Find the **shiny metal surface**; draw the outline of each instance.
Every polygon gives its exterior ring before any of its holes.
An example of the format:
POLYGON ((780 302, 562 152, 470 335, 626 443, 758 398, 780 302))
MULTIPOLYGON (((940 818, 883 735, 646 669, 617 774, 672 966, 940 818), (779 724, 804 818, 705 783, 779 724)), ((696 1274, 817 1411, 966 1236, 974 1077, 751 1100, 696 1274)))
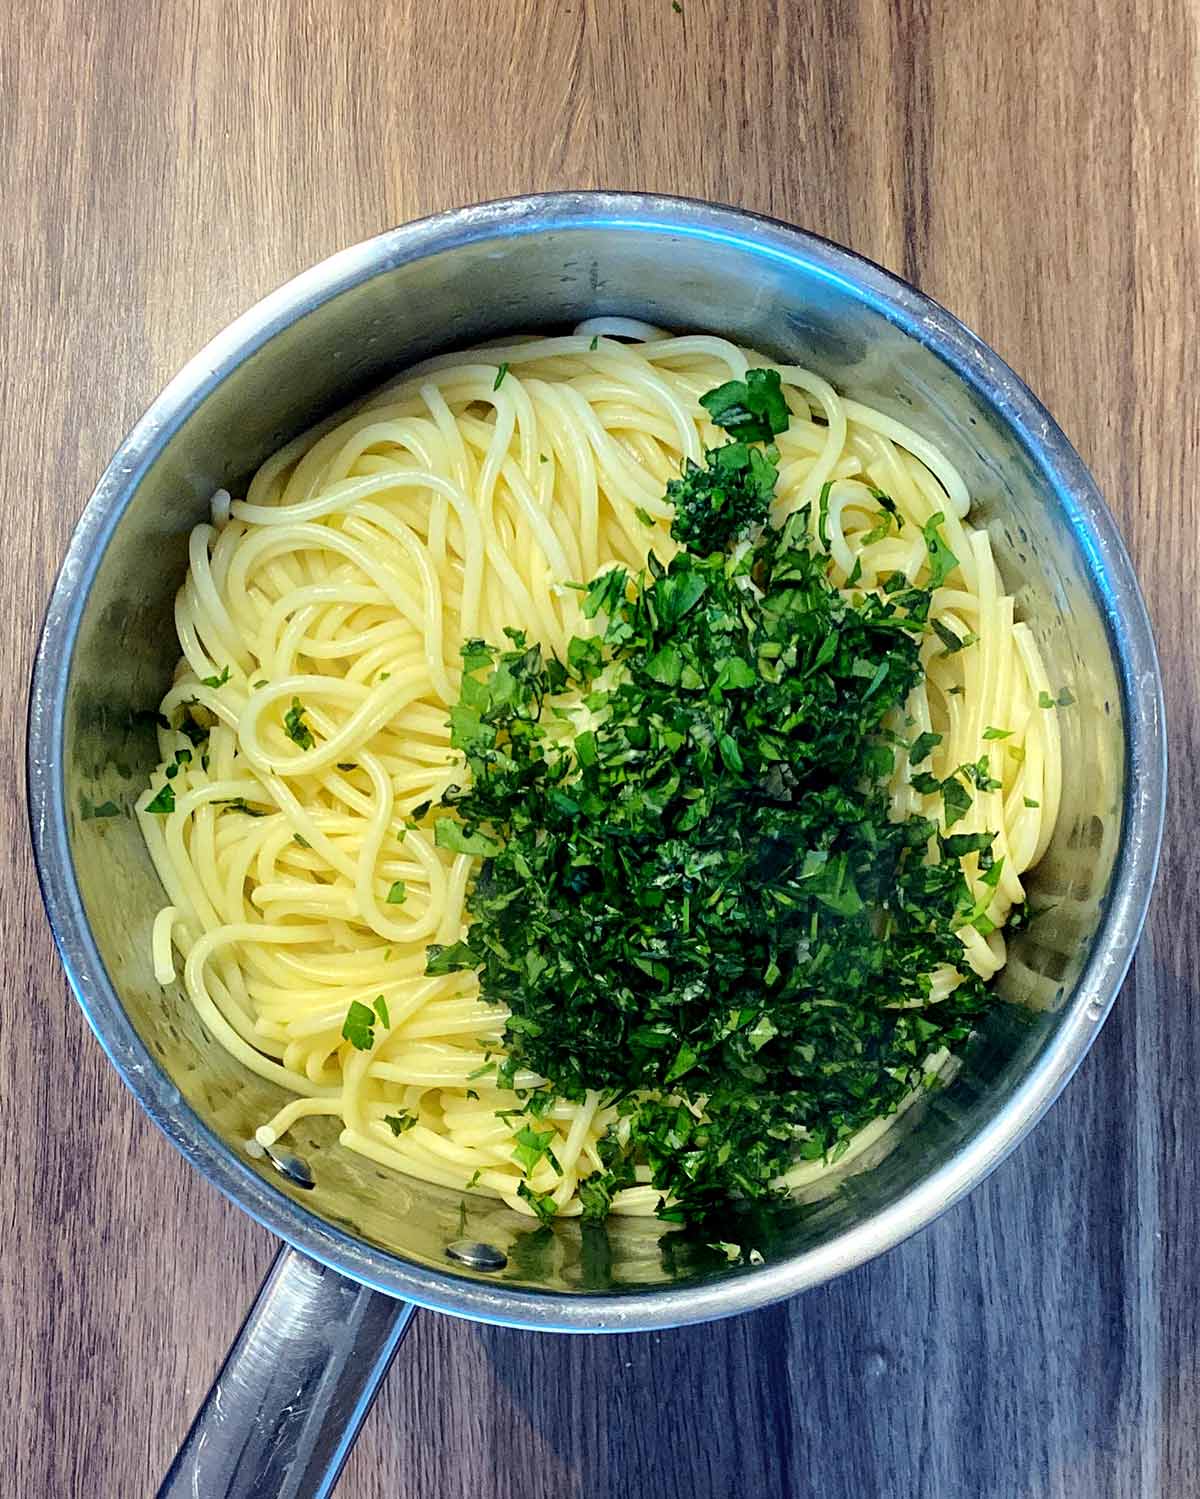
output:
POLYGON ((50 604, 30 701, 30 818, 46 903, 70 980, 100 1041, 149 1114, 181 1151, 231 1198, 299 1250, 360 1283, 449 1312, 532 1328, 628 1331, 729 1315, 790 1295, 873 1257, 929 1222, 988 1173, 1033 1125, 1078 1065, 1115 997, 1140 929, 1155 871, 1164 795, 1164 743, 1159 676, 1144 606, 1118 534, 1089 474, 1050 417, 1008 367, 942 309, 872 264, 791 227, 698 202, 616 194, 566 194, 483 205, 404 227, 337 255, 269 297, 217 338, 162 393, 112 461, 81 520, 50 604), (662 1260, 658 1224, 615 1223, 602 1256, 590 1251, 575 1223, 538 1233, 506 1209, 394 1177, 340 1149, 327 1120, 289 1136, 315 1184, 298 1188, 244 1146, 280 1098, 211 1043, 183 994, 156 984, 149 960, 149 925, 163 898, 128 809, 150 765, 151 734, 137 716, 156 706, 176 657, 170 600, 185 570, 187 533, 217 486, 234 488, 280 443, 406 362, 512 328, 561 325, 598 313, 622 313, 674 327, 706 327, 818 369, 849 395, 891 412, 942 445, 964 473, 1007 580, 1047 657, 1053 682, 1071 688, 1078 706, 1061 717, 1068 776, 1059 831, 1031 891, 1055 911, 1014 943, 998 1006, 951 1087, 905 1117, 875 1161, 858 1162, 832 1197, 799 1206, 785 1240, 764 1265, 691 1276, 662 1260), (446 1245, 463 1238, 494 1245, 508 1263, 491 1274, 446 1260, 446 1245))
POLYGON ((281 1250, 207 1398, 158 1493, 160 1499, 321 1499, 331 1493, 384 1374, 408 1329, 414 1307, 373 1292, 285 1247, 281 1250))

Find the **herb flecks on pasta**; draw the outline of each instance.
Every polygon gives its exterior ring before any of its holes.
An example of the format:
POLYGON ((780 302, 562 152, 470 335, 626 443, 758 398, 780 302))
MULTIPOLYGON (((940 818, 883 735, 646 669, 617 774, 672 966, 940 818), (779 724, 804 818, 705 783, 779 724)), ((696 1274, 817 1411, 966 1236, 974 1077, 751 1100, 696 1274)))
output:
POLYGON ((724 1203, 812 1185, 864 1150, 940 1071, 988 1001, 987 982, 1005 963, 1004 926, 1028 920, 1021 875, 1039 859, 1054 827, 1060 788, 1059 714, 1069 707, 1005 591, 959 474, 929 441, 796 366, 778 366, 720 339, 599 320, 559 338, 522 338, 424 362, 356 408, 288 445, 193 532, 176 617, 183 659, 162 705, 161 764, 138 809, 168 899, 152 935, 159 981, 179 976, 208 1029, 236 1058, 292 1096, 258 1134, 268 1144, 313 1115, 333 1116, 342 1144, 402 1173, 500 1199, 527 1216, 620 1213, 706 1219, 724 1203), (517 939, 517 915, 546 922, 545 940, 517 939))

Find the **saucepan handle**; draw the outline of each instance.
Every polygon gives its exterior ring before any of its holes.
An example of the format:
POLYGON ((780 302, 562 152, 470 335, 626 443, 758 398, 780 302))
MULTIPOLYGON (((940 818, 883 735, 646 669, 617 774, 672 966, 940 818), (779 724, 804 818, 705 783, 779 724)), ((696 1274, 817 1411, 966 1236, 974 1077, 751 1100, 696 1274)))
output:
POLYGON ((415 1308, 346 1278, 285 1246, 277 1257, 159 1492, 159 1499, 320 1499, 330 1494, 387 1369, 406 1332, 415 1308))

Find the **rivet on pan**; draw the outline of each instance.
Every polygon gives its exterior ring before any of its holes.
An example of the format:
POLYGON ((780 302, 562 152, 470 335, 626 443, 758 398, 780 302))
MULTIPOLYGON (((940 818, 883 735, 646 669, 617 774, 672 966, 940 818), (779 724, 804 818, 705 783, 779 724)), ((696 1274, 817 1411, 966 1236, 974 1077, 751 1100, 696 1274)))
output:
POLYGON ((499 1271, 507 1265, 507 1255, 493 1245, 464 1239, 452 1242, 445 1247, 447 1257, 474 1269, 482 1271, 499 1271))
POLYGON ((265 1153, 278 1172, 295 1185, 305 1189, 312 1189, 316 1184, 308 1163, 299 1155, 276 1146, 266 1147, 265 1153))

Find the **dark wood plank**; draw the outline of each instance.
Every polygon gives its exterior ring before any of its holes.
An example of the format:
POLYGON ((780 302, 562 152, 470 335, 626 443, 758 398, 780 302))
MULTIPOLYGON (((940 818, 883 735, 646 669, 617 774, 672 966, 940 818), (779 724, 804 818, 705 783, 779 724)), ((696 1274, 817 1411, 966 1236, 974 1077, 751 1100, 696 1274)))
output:
POLYGON ((1158 622, 1170 699, 1176 784, 1162 886, 1133 977, 1100 1041, 1050 1118, 981 1191, 890 1257, 788 1305, 724 1325, 624 1339, 539 1338, 422 1316, 338 1488, 347 1499, 470 1493, 484 1499, 935 1496, 939 1499, 1188 1499, 1200 1490, 1200 1183, 1190 1147, 1200 1052, 1195 1017, 1200 904, 1191 858, 1198 779, 1195 484, 1200 378, 1190 315, 1200 274, 1196 13, 1186 0, 940 5, 928 0, 682 0, 483 0, 461 7, 308 0, 253 6, 192 0, 133 11, 116 0, 51 0, 0 14, 0 240, 10 281, 0 324, 0 470, 9 558, 0 603, 4 1009, 0 1101, 6 1169, 0 1192, 0 1426, 11 1466, 3 1490, 51 1498, 151 1492, 271 1255, 270 1239, 186 1170, 124 1094, 66 992, 42 919, 21 814, 22 693, 40 609, 68 532, 108 454, 148 399, 192 351, 253 299, 324 254, 397 221, 473 199, 558 186, 633 186, 722 198, 803 222, 911 276, 961 315, 1026 375, 1083 450, 1122 520, 1158 622))

